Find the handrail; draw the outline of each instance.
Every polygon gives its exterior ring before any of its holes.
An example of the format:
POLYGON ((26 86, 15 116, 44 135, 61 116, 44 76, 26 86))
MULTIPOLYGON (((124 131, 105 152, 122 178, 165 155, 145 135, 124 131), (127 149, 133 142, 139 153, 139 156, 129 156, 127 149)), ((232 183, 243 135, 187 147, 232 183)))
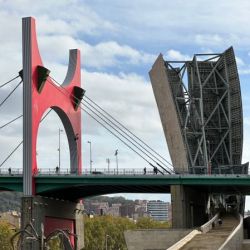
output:
POLYGON ((206 233, 210 231, 212 229, 213 225, 213 223, 215 223, 219 216, 219 213, 217 213, 214 217, 200 227, 200 229, 202 233, 206 233))
POLYGON ((241 247, 243 239, 243 231, 242 233, 243 225, 243 217, 240 213, 238 216, 240 220, 240 222, 237 227, 233 230, 227 238, 226 240, 218 250, 231 249, 233 249, 238 250, 236 249, 241 249, 241 247), (234 241, 235 239, 236 243, 234 245, 234 241), (238 237, 242 240, 237 239, 238 237))
POLYGON ((192 231, 183 238, 170 247, 165 250, 177 250, 181 248, 195 237, 197 235, 202 233, 198 230, 196 229, 192 231))
POLYGON ((197 234, 206 233, 211 230, 213 222, 214 222, 218 219, 219 215, 219 213, 217 213, 214 217, 200 227, 200 231, 196 229, 196 230, 191 231, 190 233, 180 240, 170 247, 166 249, 168 250, 177 250, 184 246, 186 244, 194 238, 197 234))

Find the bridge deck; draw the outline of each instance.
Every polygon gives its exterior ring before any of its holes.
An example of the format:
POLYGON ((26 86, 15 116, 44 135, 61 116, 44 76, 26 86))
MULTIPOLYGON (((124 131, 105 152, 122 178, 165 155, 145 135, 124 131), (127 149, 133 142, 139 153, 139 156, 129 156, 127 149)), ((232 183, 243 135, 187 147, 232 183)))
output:
POLYGON ((217 250, 224 242, 229 235, 234 229, 238 224, 239 222, 236 218, 230 215, 225 215, 222 219, 223 223, 220 225, 216 224, 214 228, 209 232, 205 234, 199 234, 195 236, 192 240, 183 246, 180 250, 196 250, 200 249, 205 250, 217 250))
MULTIPOLYGON (((246 195, 250 193, 250 175, 213 175, 209 176, 203 175, 79 175, 81 176, 67 174, 69 175, 39 175, 35 176, 36 194, 46 196, 51 196, 64 199, 77 199, 95 195, 126 192, 129 193, 169 193, 171 185, 182 185, 192 187, 206 192, 223 193, 232 193, 239 192, 246 195)), ((22 192, 23 188, 22 175, 0 175, 0 190, 6 190, 22 192)))

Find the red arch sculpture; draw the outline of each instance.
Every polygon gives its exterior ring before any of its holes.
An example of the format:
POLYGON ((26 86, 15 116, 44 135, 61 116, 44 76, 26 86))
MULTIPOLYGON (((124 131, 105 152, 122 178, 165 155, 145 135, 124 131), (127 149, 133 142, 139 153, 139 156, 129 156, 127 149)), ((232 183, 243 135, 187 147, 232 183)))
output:
POLYGON ((82 166, 81 165, 81 110, 78 106, 84 92, 80 87, 81 83, 80 50, 70 50, 68 71, 64 81, 61 87, 57 86, 49 76, 50 71, 44 67, 39 51, 36 35, 35 19, 31 17, 25 17, 22 22, 23 28, 23 80, 24 84, 23 97, 23 118, 24 123, 23 127, 24 145, 23 153, 24 189, 24 195, 35 195, 35 190, 34 175, 36 175, 38 167, 36 157, 36 148, 39 125, 42 117, 48 108, 52 108, 59 116, 64 126, 68 139, 70 151, 70 167, 71 171, 80 174, 82 166))

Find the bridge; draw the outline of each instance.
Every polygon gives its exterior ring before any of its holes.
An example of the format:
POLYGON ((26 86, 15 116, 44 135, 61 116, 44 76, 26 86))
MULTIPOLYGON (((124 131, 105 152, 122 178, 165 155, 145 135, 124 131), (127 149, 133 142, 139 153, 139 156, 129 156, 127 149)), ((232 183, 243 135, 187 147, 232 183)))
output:
MULTIPOLYGON (((157 176, 153 174, 144 175, 138 171, 133 171, 133 169, 125 171, 121 174, 105 173, 107 174, 91 174, 73 175, 66 172, 65 173, 57 174, 54 172, 41 173, 35 177, 36 185, 36 195, 59 198, 65 200, 69 200, 74 201, 78 199, 97 195, 117 193, 170 193, 170 186, 181 185, 186 186, 202 190, 206 192, 230 194, 235 192, 239 192, 244 195, 250 195, 250 175, 168 175, 159 175, 157 176)), ((19 192, 23 192, 23 175, 17 171, 16 174, 8 175, 9 174, 0 175, 0 189, 19 192)))
MULTIPOLYGON (((83 235, 83 204, 78 203, 79 199, 94 195, 124 192, 171 193, 173 210, 173 225, 177 228, 189 228, 204 224, 214 213, 210 207, 214 204, 218 207, 226 209, 228 198, 233 196, 237 202, 233 208, 235 213, 244 213, 245 194, 250 194, 250 177, 248 173, 248 163, 242 164, 241 160, 242 150, 242 111, 239 80, 232 47, 222 53, 210 55, 205 59, 198 58, 205 55, 195 54, 192 61, 178 62, 165 61, 160 54, 150 72, 150 76, 173 165, 161 156, 132 133, 89 98, 81 87, 80 60, 80 50, 70 50, 68 71, 63 83, 58 83, 50 74, 50 70, 44 67, 39 51, 36 35, 35 22, 34 18, 23 18, 23 68, 18 75, 22 80, 18 86, 23 82, 23 114, 1 127, 5 127, 23 116, 23 140, 0 165, 2 167, 20 145, 23 144, 23 169, 0 169, 0 189, 23 192, 22 205, 22 226, 20 244, 23 250, 43 248, 44 240, 55 232, 60 233, 67 244, 67 249, 80 249, 84 246, 83 235), (81 111, 85 112, 144 160, 153 170, 146 173, 135 169, 115 170, 98 169, 90 173, 83 168, 81 162, 81 111), (62 121, 68 139, 70 155, 70 166, 68 170, 58 169, 40 169, 37 163, 36 148, 38 129, 41 122, 46 118, 48 109, 54 110, 62 121), (185 74, 187 74, 188 84, 183 79, 185 74), (175 67, 176 62, 184 65, 175 67), (63 227, 69 230, 62 231, 63 227)), ((14 89, 2 103, 13 93, 14 89)))

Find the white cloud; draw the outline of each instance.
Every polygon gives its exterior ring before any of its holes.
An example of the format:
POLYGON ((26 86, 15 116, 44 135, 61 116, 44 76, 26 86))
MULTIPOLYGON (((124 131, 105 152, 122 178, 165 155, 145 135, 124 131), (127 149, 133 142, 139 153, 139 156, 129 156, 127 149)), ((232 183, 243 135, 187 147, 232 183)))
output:
POLYGON ((242 58, 241 58, 237 56, 234 58, 236 58, 236 62, 238 67, 242 67, 245 66, 245 63, 242 58))
POLYGON ((84 71, 83 76, 85 80, 84 87, 87 90, 86 95, 91 97, 99 103, 103 107, 120 120, 124 124, 134 131, 138 131, 141 134, 148 134, 153 137, 154 132, 161 129, 158 113, 151 86, 145 79, 138 75, 134 74, 121 74, 118 76, 105 73, 84 71), (145 126, 145 118, 147 121, 147 126, 145 126))
POLYGON ((172 49, 170 50, 168 50, 166 54, 166 60, 183 61, 191 60, 191 57, 189 55, 183 54, 179 51, 172 49))
MULTIPOLYGON (((60 1, 51 3, 51 1, 47 0, 35 3, 31 0, 18 0, 14 2, 12 1, 1 1, 1 9, 5 11, 8 16, 8 22, 13 18, 20 18, 26 16, 34 16, 37 20, 40 35, 41 34, 66 34, 75 35, 84 34, 99 35, 105 31, 115 32, 118 28, 114 22, 110 22, 102 17, 101 17, 86 4, 79 0, 60 1)), ((10 24, 6 23, 7 27, 10 24)))
POLYGON ((245 61, 241 58, 237 56, 236 55, 236 60, 238 71, 240 75, 249 75, 250 73, 250 64, 245 63, 245 61))
POLYGON ((121 45, 114 41, 110 41, 108 42, 104 42, 97 44, 93 46, 87 44, 83 44, 83 51, 85 52, 86 56, 89 60, 88 65, 99 68, 117 65, 125 63, 133 65, 139 64, 152 63, 157 56, 149 54, 137 50, 127 45, 121 45))
POLYGON ((67 57, 68 49, 71 48, 78 48, 81 50, 83 65, 100 69, 110 67, 114 67, 121 68, 125 65, 129 65, 152 64, 156 57, 155 55, 149 54, 142 51, 139 51, 127 45, 121 45, 114 41, 102 42, 92 45, 82 40, 76 39, 70 36, 66 35, 55 35, 51 36, 43 36, 39 39, 39 43, 43 57, 49 62, 65 61, 67 57))
POLYGON ((209 46, 221 46, 221 45, 224 41, 224 40, 220 35, 216 34, 196 34, 195 37, 194 41, 199 45, 204 46, 204 45, 209 46))

